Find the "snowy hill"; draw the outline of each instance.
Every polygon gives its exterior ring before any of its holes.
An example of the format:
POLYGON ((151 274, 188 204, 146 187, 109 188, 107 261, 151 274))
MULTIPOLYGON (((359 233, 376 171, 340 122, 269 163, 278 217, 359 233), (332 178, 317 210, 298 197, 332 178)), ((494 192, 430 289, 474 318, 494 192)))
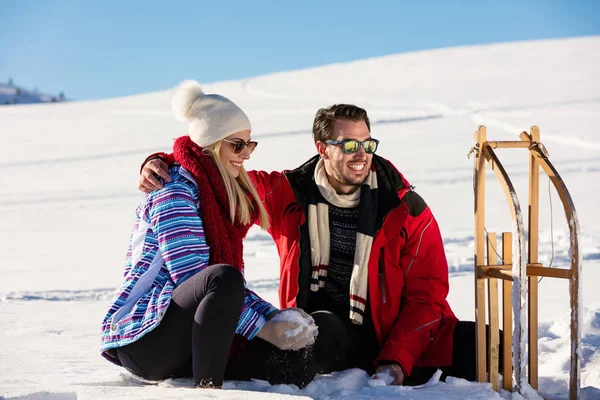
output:
MULTIPOLYGON (((171 115, 168 90, 131 97, 43 106, 0 107, 0 218, 2 222, 0 264, 0 396, 33 399, 143 398, 192 398, 243 399, 307 397, 329 399, 427 398, 500 398, 486 385, 454 380, 417 389, 404 387, 370 387, 365 371, 351 370, 318 378, 302 391, 290 386, 271 386, 263 382, 226 382, 226 391, 192 391, 187 380, 168 381, 155 385, 144 384, 99 357, 99 326, 114 290, 119 283, 134 209, 142 196, 136 189, 140 162, 151 152, 170 149, 172 139, 185 133, 186 126, 171 115)), ((297 166, 315 153, 311 135, 312 120, 317 109, 338 102, 355 103, 366 108, 371 116, 373 136, 381 140, 379 154, 393 161, 429 204, 441 228, 450 267, 450 304, 460 319, 474 320, 473 267, 473 160, 467 157, 477 125, 486 124, 490 140, 517 140, 519 133, 536 123, 553 162, 568 186, 580 216, 583 260, 583 295, 582 398, 600 398, 600 246, 600 212, 597 199, 600 194, 600 141, 600 37, 473 46, 409 53, 205 85, 204 91, 220 93, 234 100, 248 113, 253 125, 253 138, 261 143, 246 165, 248 169, 278 170, 297 166)), ((540 392, 547 398, 566 398, 570 355, 568 282, 546 278, 540 284, 540 392)), ((542 176, 540 198, 540 261, 562 269, 568 266, 569 234, 557 194, 548 190, 547 178, 542 176)), ((245 243, 247 283, 265 298, 276 304, 279 266, 275 246, 268 234, 252 228, 245 243)), ((490 177, 486 202, 488 231, 511 231, 510 214, 499 185, 490 177)), ((523 151, 498 151, 525 205, 527 200, 527 157, 523 151)))
POLYGON ((49 95, 40 93, 36 90, 30 91, 18 86, 11 84, 0 83, 0 105, 23 104, 48 103, 51 102, 61 102, 66 100, 64 94, 54 95, 49 95))

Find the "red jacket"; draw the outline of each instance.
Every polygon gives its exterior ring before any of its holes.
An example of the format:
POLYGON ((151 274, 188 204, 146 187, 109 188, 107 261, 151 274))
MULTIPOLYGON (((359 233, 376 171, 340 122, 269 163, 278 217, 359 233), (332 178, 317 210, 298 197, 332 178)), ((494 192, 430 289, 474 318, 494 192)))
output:
MULTIPOLYGON (((376 227, 368 268, 369 299, 375 330, 381 349, 376 361, 394 361, 401 365, 407 377, 411 374, 413 366, 431 366, 438 367, 450 365, 452 361, 453 335, 457 320, 446 300, 448 292, 448 268, 439 227, 428 206, 390 162, 375 155, 373 160, 377 173, 379 193, 379 203, 376 227)), ((249 175, 254 182, 271 219, 270 233, 275 241, 280 257, 280 280, 279 295, 281 307, 305 307, 307 303, 311 270, 309 236, 306 221, 309 191, 318 155, 295 170, 283 172, 250 171, 249 175)))

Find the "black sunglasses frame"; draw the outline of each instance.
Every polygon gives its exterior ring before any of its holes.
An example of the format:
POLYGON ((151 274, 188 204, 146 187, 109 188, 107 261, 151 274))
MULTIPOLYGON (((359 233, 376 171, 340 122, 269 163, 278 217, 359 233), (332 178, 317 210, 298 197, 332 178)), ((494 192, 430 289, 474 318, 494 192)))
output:
POLYGON ((367 154, 374 154, 378 147, 379 143, 378 139, 371 138, 361 142, 354 139, 347 139, 339 141, 333 140, 329 140, 325 141, 326 144, 331 145, 336 145, 341 144, 344 154, 351 154, 356 153, 359 149, 361 145, 367 154), (354 142, 358 144, 355 151, 347 151, 346 147, 346 143, 350 142, 354 142), (373 151, 369 152, 365 146, 365 142, 375 142, 375 148, 373 151))
POLYGON ((222 140, 225 142, 232 144, 234 149, 234 154, 239 154, 247 147, 249 148, 249 152, 252 153, 255 149, 257 147, 258 143, 257 141, 250 140, 247 142, 242 139, 239 138, 231 140, 225 139, 222 140))

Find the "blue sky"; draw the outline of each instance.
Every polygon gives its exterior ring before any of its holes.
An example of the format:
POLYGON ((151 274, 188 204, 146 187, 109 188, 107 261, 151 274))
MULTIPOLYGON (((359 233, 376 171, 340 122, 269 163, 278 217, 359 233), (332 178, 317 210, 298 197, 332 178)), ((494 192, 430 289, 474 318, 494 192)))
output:
POLYGON ((187 78, 208 82, 248 77, 268 73, 417 50, 472 44, 592 35, 600 35, 600 1, 511 1, 442 1, 368 1, 306 0, 297 2, 272 0, 230 1, 223 0, 201 1, 88 1, 0 0, 0 81, 6 82, 10 77, 17 85, 51 94, 62 91, 71 99, 91 99, 113 97, 166 89, 187 78))

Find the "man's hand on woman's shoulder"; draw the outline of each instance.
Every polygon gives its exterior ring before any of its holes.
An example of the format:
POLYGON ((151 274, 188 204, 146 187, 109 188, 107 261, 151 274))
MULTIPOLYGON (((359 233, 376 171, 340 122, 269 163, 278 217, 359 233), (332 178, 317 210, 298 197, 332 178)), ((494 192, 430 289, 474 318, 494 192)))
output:
POLYGON ((142 167, 138 189, 146 193, 150 193, 152 191, 162 189, 163 185, 159 179, 161 178, 166 182, 172 181, 169 175, 167 163, 159 158, 154 158, 147 161, 142 167))

